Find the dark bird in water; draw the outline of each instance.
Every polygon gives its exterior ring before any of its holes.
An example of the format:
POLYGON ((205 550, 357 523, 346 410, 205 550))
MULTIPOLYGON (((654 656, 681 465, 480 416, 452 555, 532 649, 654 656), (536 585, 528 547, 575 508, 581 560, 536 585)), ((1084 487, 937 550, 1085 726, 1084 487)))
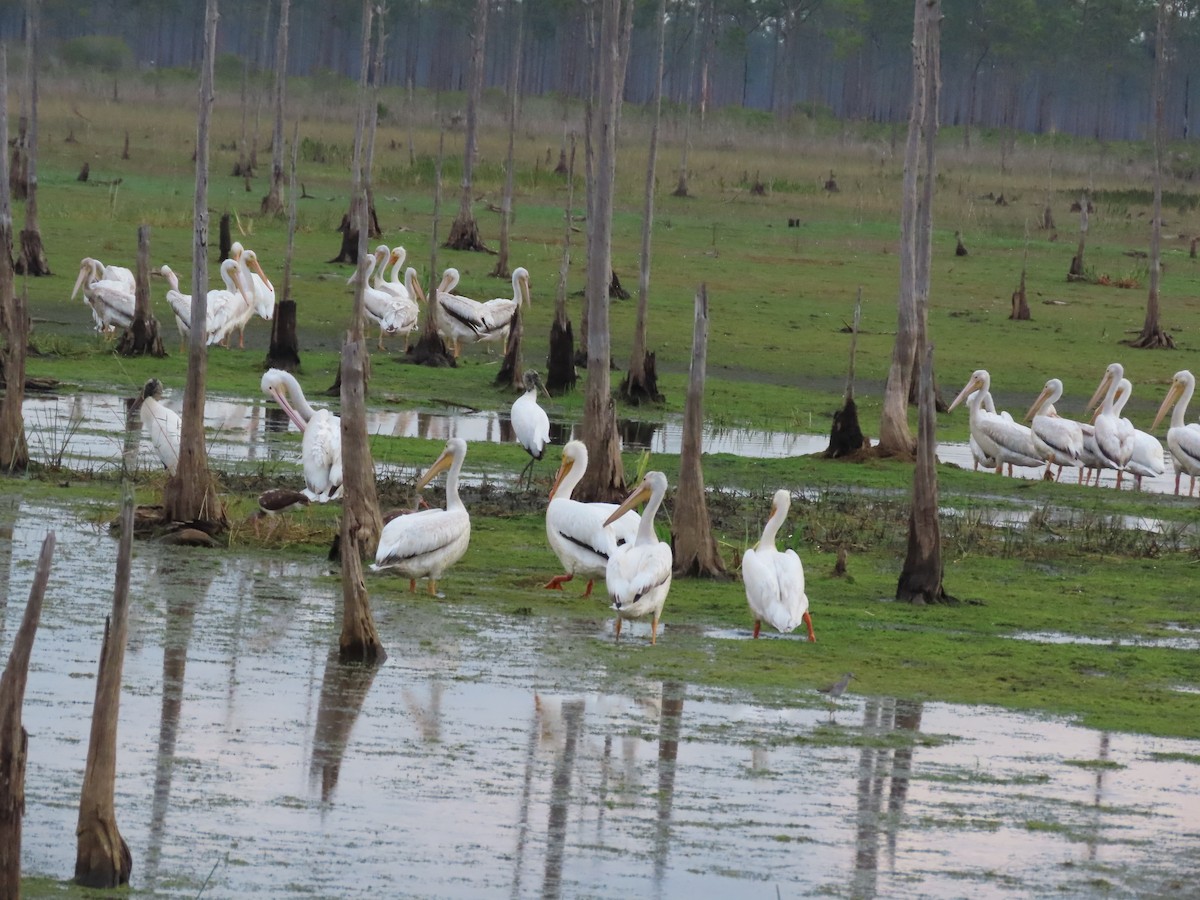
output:
POLYGON ((258 498, 258 510, 253 518, 256 537, 259 536, 259 523, 262 518, 273 517, 290 510, 306 507, 312 502, 304 492, 290 489, 273 489, 261 493, 258 498))

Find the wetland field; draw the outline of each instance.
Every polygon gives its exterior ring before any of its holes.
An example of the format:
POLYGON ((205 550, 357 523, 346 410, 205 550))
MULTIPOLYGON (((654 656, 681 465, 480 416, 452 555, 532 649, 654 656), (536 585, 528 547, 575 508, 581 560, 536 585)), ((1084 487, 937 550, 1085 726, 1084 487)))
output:
MULTIPOLYGON (((232 526, 218 549, 135 544, 130 634, 118 737, 117 817, 135 863, 129 894, 136 897, 595 896, 744 897, 1189 896, 1200 864, 1199 498, 1174 495, 1173 470, 1138 491, 1074 485, 972 471, 965 409, 938 417, 945 587, 958 603, 917 609, 892 600, 905 550, 911 467, 898 461, 827 461, 819 455, 844 389, 855 295, 864 293, 855 390, 864 432, 875 432, 894 332, 901 161, 889 128, 798 119, 769 125, 716 111, 694 142, 690 198, 671 197, 683 119, 666 120, 655 217, 650 333, 665 404, 619 410, 626 476, 659 468, 675 483, 695 289, 704 281, 711 303, 703 474, 727 580, 675 579, 655 647, 643 623, 615 638, 603 592, 542 590, 559 565, 545 541, 544 502, 563 444, 582 417, 583 390, 544 400, 555 440, 526 491, 516 481, 527 455, 510 438, 511 392, 492 386, 500 357, 476 346, 451 370, 408 365, 398 340, 372 357, 368 424, 383 504, 409 505, 414 481, 452 435, 468 438, 463 494, 472 515, 472 547, 430 598, 399 578, 371 575, 366 582, 388 660, 375 670, 338 665, 339 571, 326 555, 337 528, 337 504, 310 507, 255 532, 251 518, 260 490, 301 484, 298 434, 259 391, 269 326, 255 318, 243 349, 210 349, 206 436, 232 526), (781 542, 803 558, 817 641, 771 633, 755 642, 737 565, 760 534, 776 487, 794 495, 781 542), (848 672, 856 676, 835 703, 816 690, 848 672)), ((178 409, 186 369, 161 281, 151 285, 168 357, 123 359, 92 328, 90 310, 70 293, 82 256, 132 266, 138 225, 151 224, 152 262, 190 271, 194 90, 188 85, 93 82, 83 77, 43 85, 38 210, 52 277, 22 281, 33 319, 28 374, 58 384, 24 403, 32 471, 0 482, 0 632, 10 645, 46 530, 59 538, 24 706, 29 745, 23 851, 26 897, 97 897, 68 884, 100 638, 111 598, 117 544, 109 529, 127 484, 141 504, 159 503, 164 476, 144 437, 127 428, 125 400, 156 376, 178 409)), ((1178 349, 1140 352, 1123 344, 1144 318, 1151 165, 1149 146, 1021 135, 1009 155, 987 134, 966 153, 954 128, 940 141, 929 327, 946 400, 980 367, 990 370, 996 404, 1020 418, 1050 376, 1067 385, 1059 413, 1078 417, 1109 362, 1121 361, 1135 388, 1126 415, 1147 430, 1175 371, 1195 368, 1200 339, 1200 265, 1189 250, 1200 229, 1200 191, 1185 177, 1191 144, 1171 148, 1177 164, 1166 184, 1162 320, 1178 349), (1067 282, 1083 188, 1093 196, 1085 282, 1067 282), (1033 321, 1007 319, 1024 265, 1033 321), (1048 203, 1057 227, 1037 228, 1048 203), (954 255, 956 230, 971 253, 954 255)), ((302 363, 297 375, 315 405, 325 405, 350 307, 336 228, 347 203, 354 92, 345 82, 298 80, 291 92, 300 124, 298 227, 293 275, 302 363)), ((525 365, 543 367, 554 306, 566 183, 552 171, 561 138, 559 103, 528 98, 518 133, 512 263, 530 269, 533 294, 525 325, 525 365)), ((385 244, 402 244, 428 283, 436 122, 462 98, 383 96, 373 187, 385 244)), ((215 279, 216 222, 223 213, 280 285, 287 223, 257 215, 266 180, 231 176, 241 124, 236 85, 218 86, 209 194, 215 279)), ((613 263, 627 288, 636 286, 647 119, 630 107, 622 117, 613 263)), ((486 242, 495 242, 505 140, 502 100, 488 98, 474 204, 486 242)), ((464 294, 504 296, 509 282, 487 277, 495 257, 437 249, 437 267, 457 266, 464 294)), ((626 367, 637 301, 612 302, 614 363, 626 367)), ((462 134, 447 134, 441 233, 455 204, 462 134)), ((583 287, 583 232, 577 233, 568 291, 583 287)))

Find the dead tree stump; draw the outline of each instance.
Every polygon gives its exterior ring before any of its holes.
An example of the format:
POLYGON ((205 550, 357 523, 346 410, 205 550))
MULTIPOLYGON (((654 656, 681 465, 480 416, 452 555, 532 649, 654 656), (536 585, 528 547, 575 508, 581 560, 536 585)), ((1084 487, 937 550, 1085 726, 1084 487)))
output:
POLYGON ((628 290, 624 289, 616 272, 612 270, 610 283, 608 289, 608 294, 611 299, 626 300, 632 298, 628 290))
POLYGON ((135 295, 135 314, 130 326, 121 334, 116 351, 123 356, 149 355, 159 359, 166 355, 156 319, 153 315, 150 294, 150 265, 149 261, 150 225, 141 225, 138 230, 138 250, 135 295))
POLYGON ((20 897, 22 824, 24 812, 24 789, 27 755, 27 734, 22 723, 22 711, 31 652, 38 626, 56 538, 54 532, 49 532, 44 539, 28 602, 19 628, 14 638, 7 665, 0 679, 0 897, 20 897))
POLYGON ((1027 302, 1026 287, 1026 270, 1023 268, 1018 289, 1013 293, 1011 298, 1012 306, 1010 316, 1010 320, 1026 321, 1031 320, 1031 313, 1027 302))
POLYGON ((86 182, 89 180, 90 172, 90 166, 88 162, 84 162, 77 177, 77 181, 82 182, 86 182))
POLYGON ((231 215, 228 213, 223 213, 219 221, 219 261, 222 262, 230 258, 232 245, 231 222, 231 215))

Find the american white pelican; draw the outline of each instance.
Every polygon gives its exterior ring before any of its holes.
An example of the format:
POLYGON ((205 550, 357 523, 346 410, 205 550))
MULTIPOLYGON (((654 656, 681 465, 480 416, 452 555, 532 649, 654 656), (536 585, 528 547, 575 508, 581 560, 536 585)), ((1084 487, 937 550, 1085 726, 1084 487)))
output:
POLYGON ((71 295, 72 300, 82 287, 84 299, 92 313, 96 331, 110 335, 118 327, 124 328, 131 325, 135 310, 135 288, 130 270, 120 267, 104 267, 100 261, 85 257, 81 262, 81 268, 71 295), (128 273, 128 281, 120 273, 128 273), (110 274, 115 277, 105 277, 110 274))
POLYGON ((136 288, 136 281, 134 273, 128 267, 105 265, 97 259, 86 257, 81 260, 79 275, 69 299, 73 300, 86 280, 99 281, 114 281, 125 285, 132 293, 136 288))
POLYGON ((787 517, 790 506, 790 491, 780 488, 774 494, 770 515, 757 544, 744 552, 742 560, 742 575, 748 603, 754 618, 754 638, 758 639, 762 620, 766 621, 778 631, 788 634, 803 621, 807 625, 809 642, 816 642, 806 593, 802 562, 793 549, 788 549, 781 553, 776 546, 777 533, 787 517))
POLYGON ((529 281, 529 274, 526 268, 518 267, 512 273, 511 279, 513 294, 513 298, 497 298, 484 302, 483 306, 489 325, 487 332, 478 336, 477 342, 497 340, 503 343, 507 340, 508 333, 513 319, 522 304, 527 308, 531 305, 529 281))
MULTIPOLYGON (((236 317, 249 308, 253 308, 253 302, 242 279, 238 262, 230 257, 221 264, 220 273, 226 288, 211 290, 207 294, 206 344, 211 345, 225 340, 236 326, 236 317)), ((182 340, 186 341, 190 333, 191 295, 180 293, 178 277, 169 266, 163 265, 158 272, 167 280, 169 287, 166 297, 174 313, 182 340)))
POLYGON ((1046 462, 1046 474, 1054 464, 1059 467, 1059 478, 1065 465, 1080 468, 1079 477, 1082 481, 1083 430, 1080 423, 1059 416, 1053 406, 1063 395, 1063 385, 1060 379, 1052 378, 1046 382, 1042 391, 1035 400, 1026 416, 1026 420, 1031 422, 1031 429, 1034 445, 1040 455, 1046 462))
POLYGON ((450 438, 442 454, 417 482, 416 489, 420 490, 441 471, 448 470, 446 482, 446 509, 433 508, 398 516, 383 526, 372 571, 394 568, 410 578, 410 591, 415 591, 416 578, 428 577, 428 593, 433 597, 437 592, 437 582, 441 575, 465 554, 470 540, 470 516, 458 494, 458 480, 468 444, 462 438, 450 438))
POLYGON ((1176 472, 1175 495, 1179 495, 1181 475, 1186 472, 1190 477, 1189 498, 1194 490, 1196 477, 1200 472, 1200 424, 1185 424, 1186 411, 1195 390, 1195 378, 1189 370, 1181 370, 1176 373, 1152 425, 1152 431, 1156 430, 1167 409, 1173 407, 1170 426, 1167 433, 1167 445, 1173 459, 1176 472))
MULTIPOLYGON (((363 287, 364 313, 368 320, 379 326, 378 350, 384 350, 384 334, 404 333, 407 346, 408 334, 417 326, 418 310, 407 289, 402 297, 382 280, 383 264, 389 257, 390 252, 386 245, 379 245, 372 256, 368 258, 365 272, 367 284, 363 287)), ((347 283, 355 283, 358 274, 357 269, 347 283)), ((415 270, 410 270, 415 280, 415 270)))
POLYGON ((235 242, 232 246, 230 257, 238 262, 241 282, 252 305, 238 313, 237 329, 239 334, 239 349, 244 349, 244 329, 254 314, 267 321, 272 321, 275 309, 275 289, 263 270, 254 251, 249 249, 243 249, 240 243, 235 242))
POLYGON ((382 264, 378 270, 376 286, 390 291, 400 297, 412 297, 411 289, 401 275, 404 270, 403 266, 407 256, 407 251, 403 246, 397 245, 388 253, 386 265, 382 264))
POLYGON ((1040 467, 1044 461, 1039 457, 1033 444, 1032 433, 1028 427, 1016 422, 1006 413, 997 414, 990 393, 990 375, 985 369, 975 371, 965 386, 949 407, 951 411, 964 400, 969 398, 970 432, 975 439, 983 456, 995 461, 997 475, 1001 473, 1004 464, 1013 465, 1040 467))
MULTIPOLYGON (((1132 453, 1125 469, 1135 476, 1136 489, 1140 491, 1143 476, 1155 477, 1165 472, 1165 459, 1162 445, 1158 439, 1151 434, 1134 428, 1132 432, 1132 453)), ((1118 385, 1113 410, 1116 415, 1120 416, 1125 405, 1131 396, 1132 388, 1131 382, 1126 378, 1122 378, 1118 385)))
POLYGON ((172 476, 176 474, 179 458, 181 435, 181 419, 178 414, 164 405, 161 401, 163 386, 159 379, 150 379, 145 383, 139 412, 143 427, 164 466, 172 476))
POLYGON ((551 578, 545 588, 562 590, 562 585, 578 575, 587 576, 588 582, 583 596, 590 596, 596 577, 605 577, 607 564, 618 546, 632 543, 636 537, 641 518, 637 512, 629 510, 606 527, 605 521, 617 508, 617 504, 598 502, 585 502, 571 499, 571 494, 586 472, 588 457, 586 447, 581 441, 573 440, 564 445, 561 464, 550 492, 546 515, 547 540, 567 573, 551 578))
POLYGON ((670 546, 658 539, 654 529, 654 517, 662 502, 667 489, 667 478, 662 472, 653 471, 646 474, 642 482, 605 521, 606 526, 643 501, 647 501, 634 542, 616 547, 606 567, 606 587, 616 613, 615 634, 619 639, 622 620, 651 617, 651 644, 655 643, 659 618, 671 584, 673 560, 670 546))
POLYGON ((258 498, 258 510, 253 517, 255 536, 259 537, 259 523, 262 518, 274 518, 287 511, 307 507, 311 502, 309 496, 303 491, 283 488, 279 489, 271 489, 261 493, 258 498))
MULTIPOLYGON (((1131 457, 1133 449, 1133 426, 1127 419, 1123 419, 1116 414, 1114 408, 1116 393, 1124 373, 1121 363, 1112 363, 1107 368, 1104 376, 1087 406, 1088 410, 1100 403, 1093 422, 1096 448, 1103 467, 1113 469, 1117 472, 1116 488, 1120 488, 1123 472, 1131 457)), ((1097 473, 1097 486, 1101 481, 1097 473)))
POLYGON ((423 291, 418 282, 416 269, 410 266, 405 272, 403 285, 404 294, 396 293, 392 282, 384 282, 384 288, 395 295, 381 323, 383 329, 390 333, 400 333, 404 335, 406 352, 411 334, 419 325, 419 309, 418 300, 425 300, 423 291))
POLYGON ((547 445, 550 441, 550 427, 547 413, 538 405, 537 394, 540 387, 544 391, 539 374, 533 370, 527 370, 523 377, 525 392, 513 402, 511 409, 511 421, 517 440, 531 458, 519 477, 518 483, 528 471, 530 485, 532 480, 532 469, 535 462, 543 457, 547 445))
POLYGON ((301 447, 302 463, 307 487, 305 492, 311 500, 324 503, 342 496, 342 462, 340 418, 331 414, 327 409, 314 409, 307 401, 298 381, 288 372, 278 369, 269 369, 262 377, 260 385, 264 393, 277 401, 303 435, 301 447))
POLYGON ((514 299, 500 298, 484 303, 452 293, 459 281, 459 272, 452 267, 445 270, 437 292, 439 330, 443 337, 452 343, 455 358, 460 355, 462 341, 473 343, 506 339, 513 314, 523 296, 528 303, 528 272, 523 267, 513 271, 514 299))

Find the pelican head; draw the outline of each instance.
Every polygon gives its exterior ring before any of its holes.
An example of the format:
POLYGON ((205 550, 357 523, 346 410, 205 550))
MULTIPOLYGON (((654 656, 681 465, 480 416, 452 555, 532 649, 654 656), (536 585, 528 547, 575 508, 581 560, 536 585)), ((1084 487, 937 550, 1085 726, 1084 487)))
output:
POLYGON ((284 370, 273 368, 266 371, 261 378, 260 387, 264 394, 274 399, 300 431, 304 432, 307 426, 307 421, 290 402, 290 393, 294 385, 298 392, 300 387, 294 376, 284 370))
POLYGON ((1056 378, 1051 378, 1046 382, 1042 391, 1035 400, 1025 417, 1026 422, 1032 420, 1045 405, 1054 403, 1062 397, 1063 387, 1061 380, 1056 378))
POLYGON ((514 291, 514 297, 519 297, 526 308, 531 307, 531 300, 528 270, 523 267, 519 267, 512 272, 512 280, 514 291))
POLYGON ((235 260, 239 260, 244 251, 243 245, 238 241, 236 241, 231 244, 229 257, 235 260))
POLYGON ((456 437, 450 439, 442 453, 422 476, 418 480, 414 488, 418 491, 422 489, 438 474, 451 468, 456 465, 460 465, 466 451, 467 445, 465 440, 456 437))
POLYGON ((587 465, 587 454, 586 445, 580 440, 571 440, 563 447, 562 458, 559 469, 556 475, 549 494, 549 499, 553 500, 560 486, 570 472, 578 465, 584 471, 587 465))
POLYGON ((1104 396, 1111 390, 1115 391, 1116 387, 1124 376, 1123 366, 1119 363, 1112 363, 1106 369, 1105 374, 1095 392, 1084 410, 1090 410, 1099 403, 1104 396))
POLYGON ((402 266, 407 256, 407 251, 403 246, 398 245, 390 251, 388 262, 389 266, 397 267, 402 266))
POLYGON ((428 302, 420 283, 416 268, 408 267, 405 271, 404 280, 404 284, 410 296, 414 301, 423 302, 428 302))
POLYGON ((667 479, 664 473, 656 471, 647 473, 643 480, 605 521, 604 525, 610 525, 626 513, 641 503, 647 501, 653 496, 663 496, 667 487, 667 479))
POLYGON ((452 266, 444 270, 443 276, 437 290, 441 293, 451 293, 458 284, 460 279, 460 274, 457 269, 452 266))
POLYGON ((1151 431, 1156 429, 1166 412, 1190 390, 1194 391, 1195 381, 1193 374, 1187 370, 1179 370, 1174 376, 1171 384, 1151 427, 1151 431))
POLYGON ((156 378, 152 378, 147 380, 143 388, 142 395, 142 400, 154 398, 154 399, 161 399, 163 391, 163 386, 160 380, 156 378))
POLYGON ((86 280, 89 284, 99 279, 103 272, 102 265, 99 261, 89 257, 85 257, 81 261, 79 273, 70 297, 72 301, 86 280))
MULTIPOLYGON (((259 262, 256 252, 252 250, 245 250, 241 261, 255 270, 266 286, 268 290, 273 294, 274 288, 270 280, 266 275, 259 262)), ((265 318, 271 318, 268 314, 265 318)), ((273 305, 273 296, 272 299, 272 307, 273 305)))
POLYGON ((955 399, 949 406, 948 411, 951 411, 976 390, 982 390, 987 391, 990 387, 990 376, 987 370, 980 369, 974 372, 965 386, 955 399))

